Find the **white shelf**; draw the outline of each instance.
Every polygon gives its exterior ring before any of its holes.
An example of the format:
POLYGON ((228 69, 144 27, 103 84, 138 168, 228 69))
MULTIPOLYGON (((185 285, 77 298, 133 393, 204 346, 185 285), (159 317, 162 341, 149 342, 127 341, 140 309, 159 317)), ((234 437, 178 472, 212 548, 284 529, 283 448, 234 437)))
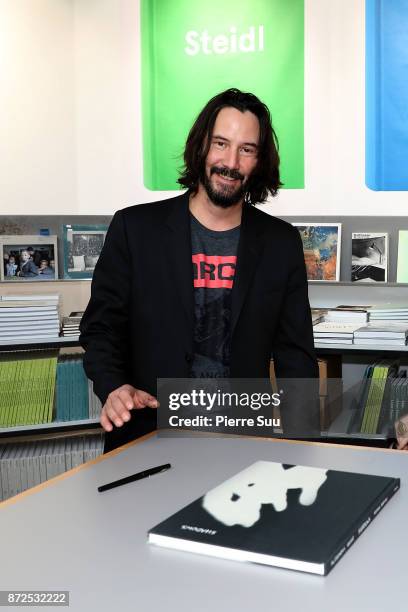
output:
POLYGON ((10 340, 0 340, 0 346, 32 346, 48 344, 62 345, 73 342, 78 343, 79 339, 79 334, 74 336, 61 336, 37 338, 29 340, 25 340, 16 338, 10 338, 10 340))
POLYGON ((88 419, 67 421, 56 421, 45 423, 29 425, 24 425, 2 428, 0 428, 0 434, 7 433, 19 433, 31 431, 45 431, 43 430, 58 428, 58 429, 71 428, 81 426, 97 424, 99 423, 99 418, 92 419, 88 419))
POLYGON ((328 349, 332 350, 336 349, 340 351, 359 351, 380 352, 384 351, 401 352, 408 352, 408 345, 382 345, 380 344, 376 345, 366 344, 368 345, 360 344, 343 344, 315 343, 315 349, 323 350, 328 349))

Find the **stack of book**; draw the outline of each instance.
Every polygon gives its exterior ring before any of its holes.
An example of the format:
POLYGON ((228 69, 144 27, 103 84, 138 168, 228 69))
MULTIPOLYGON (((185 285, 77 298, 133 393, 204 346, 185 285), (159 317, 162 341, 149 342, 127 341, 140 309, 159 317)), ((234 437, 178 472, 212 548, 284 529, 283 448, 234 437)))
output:
POLYGON ((92 383, 87 378, 83 368, 82 355, 61 355, 57 368, 56 389, 56 422, 63 422, 77 420, 81 420, 98 417, 100 413, 96 413, 96 405, 100 400, 93 400, 92 395, 89 388, 92 383), (92 407, 92 416, 91 413, 91 405, 92 407))
POLYGON ((17 357, 3 352, 0 362, 0 428, 4 428, 91 419, 98 419, 102 408, 101 403, 94 393, 91 381, 88 380, 83 369, 82 357, 78 355, 64 355, 57 358, 57 351, 26 351, 17 357))
POLYGON ((369 321, 408 321, 408 306, 399 304, 392 304, 387 304, 376 306, 372 306, 369 310, 369 321))
POLYGON ((316 308, 311 308, 312 324, 314 325, 320 322, 324 321, 326 315, 328 311, 328 309, 316 308))
POLYGON ((102 404, 101 402, 95 393, 93 387, 93 382, 88 379, 88 403, 89 419, 99 419, 101 415, 102 408, 102 404))
POLYGON ((389 401, 389 414, 388 419, 381 423, 382 427, 382 431, 393 437, 395 436, 395 424, 399 418, 407 414, 408 412, 408 385, 407 370, 401 370, 396 377, 390 380, 389 401))
POLYGON ((36 340, 57 338, 59 334, 59 317, 58 313, 59 301, 59 295, 9 295, 0 297, 0 342, 5 343, 18 341, 23 342, 32 340, 36 340))
POLYGON ((361 386, 360 395, 358 402, 358 430, 362 433, 371 434, 384 433, 392 426, 398 416, 397 412, 392 405, 395 403, 395 383, 401 379, 406 377, 406 372, 398 373, 399 367, 397 362, 389 361, 381 361, 367 367, 361 386))
POLYGON ((103 450, 103 434, 80 436, 22 443, 9 443, 0 445, 0 501, 4 500, 92 459, 102 454, 103 450))
POLYGON ((353 323, 358 323, 362 324, 368 321, 368 316, 367 312, 370 307, 366 306, 340 305, 334 308, 330 308, 325 316, 324 320, 330 322, 353 323))
POLYGON ((322 344, 353 344, 354 331, 361 327, 361 323, 339 322, 324 321, 324 322, 316 324, 313 328, 313 332, 315 343, 322 344))
POLYGON ((80 332, 79 327, 82 317, 84 311, 74 311, 76 312, 71 312, 69 316, 63 318, 62 326, 61 335, 65 337, 68 336, 79 336, 80 332))
POLYGON ((57 359, 55 352, 45 353, 39 357, 33 353, 26 352, 17 357, 3 352, 0 364, 0 427, 9 427, 25 425, 31 425, 51 422, 53 417, 53 408, 57 359))
POLYGON ((375 320, 365 326, 358 328, 354 333, 354 344, 363 345, 380 345, 403 346, 406 344, 408 335, 408 321, 404 323, 404 322, 385 320, 383 321, 375 320))

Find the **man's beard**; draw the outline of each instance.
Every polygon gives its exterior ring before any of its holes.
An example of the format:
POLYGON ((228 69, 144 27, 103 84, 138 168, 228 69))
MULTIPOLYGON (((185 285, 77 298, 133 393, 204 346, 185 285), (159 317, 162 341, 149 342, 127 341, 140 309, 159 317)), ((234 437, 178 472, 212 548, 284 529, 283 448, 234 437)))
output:
POLYGON ((230 170, 226 168, 214 166, 210 168, 210 178, 205 171, 203 172, 202 183, 210 200, 214 204, 223 208, 228 208, 240 202, 244 197, 246 193, 246 184, 244 184, 244 176, 236 170, 230 170), (226 184, 218 188, 214 188, 210 179, 213 174, 218 174, 226 177, 240 180, 242 182, 238 187, 230 186, 226 184))

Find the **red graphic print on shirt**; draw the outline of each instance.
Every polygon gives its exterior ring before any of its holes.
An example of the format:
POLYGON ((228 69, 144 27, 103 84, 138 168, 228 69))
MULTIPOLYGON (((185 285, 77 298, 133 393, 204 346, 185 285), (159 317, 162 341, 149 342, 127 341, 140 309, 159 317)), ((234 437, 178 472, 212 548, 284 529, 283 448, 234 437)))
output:
POLYGON ((236 267, 236 256, 210 256, 202 253, 192 255, 194 278, 194 287, 219 288, 223 288, 232 289, 236 267))

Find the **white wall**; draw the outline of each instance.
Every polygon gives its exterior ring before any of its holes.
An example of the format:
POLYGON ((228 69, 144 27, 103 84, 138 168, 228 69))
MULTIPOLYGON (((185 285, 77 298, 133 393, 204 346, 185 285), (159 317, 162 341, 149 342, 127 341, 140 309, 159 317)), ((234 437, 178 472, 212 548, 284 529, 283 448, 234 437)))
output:
MULTIPOLYGON (((18 112, 19 118, 7 124, 7 144, 0 138, 1 175, 6 162, 6 171, 0 180, 0 195, 3 215, 6 207, 19 215, 33 205, 37 213, 109 214, 126 205, 160 199, 176 192, 150 192, 143 187, 142 169, 140 97, 139 0, 11 0, 0 3, 7 22, 13 22, 12 31, 1 44, 2 63, 6 65, 7 96, 5 100, 6 118, 18 112)), ((405 192, 372 192, 364 186, 364 124, 364 0, 306 0, 305 115, 305 172, 306 186, 304 190, 282 190, 279 196, 263 208, 273 215, 339 214, 346 215, 405 215, 405 192)), ((9 29, 2 16, 0 28, 9 29)), ((0 121, 6 121, 2 111, 0 121)))
POLYGON ((76 187, 75 138, 74 114, 73 9, 71 0, 0 0, 0 214, 19 214, 51 212, 57 213, 59 209, 74 212, 77 204, 76 187))
POLYGON ((76 90, 77 160, 78 209, 81 214, 90 213, 97 214, 110 213, 128 204, 149 200, 149 195, 142 186, 141 165, 141 135, 139 113, 139 42, 138 23, 139 3, 134 1, 96 0, 79 1, 75 3, 75 56, 76 90))

